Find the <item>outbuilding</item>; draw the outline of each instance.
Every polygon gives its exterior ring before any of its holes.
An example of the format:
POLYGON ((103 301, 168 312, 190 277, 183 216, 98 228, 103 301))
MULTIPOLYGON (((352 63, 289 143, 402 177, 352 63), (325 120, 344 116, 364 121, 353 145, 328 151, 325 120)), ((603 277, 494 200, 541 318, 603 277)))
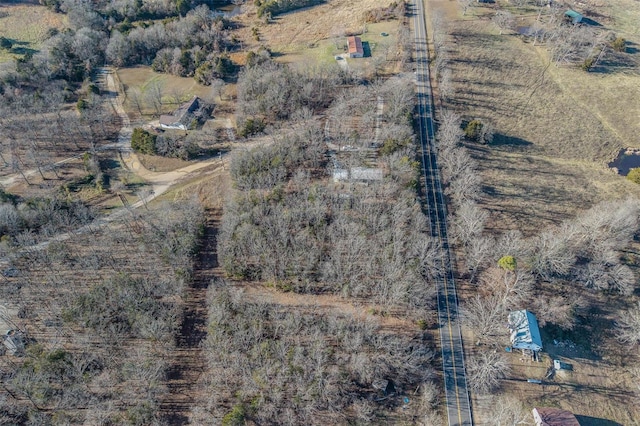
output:
POLYGON ((564 15, 566 20, 567 20, 574 24, 580 24, 583 18, 583 15, 571 9, 570 9, 566 11, 564 15))
POLYGON ((360 58, 364 57, 364 52, 362 42, 360 37, 356 36, 351 36, 347 38, 348 46, 348 53, 350 58, 360 58))

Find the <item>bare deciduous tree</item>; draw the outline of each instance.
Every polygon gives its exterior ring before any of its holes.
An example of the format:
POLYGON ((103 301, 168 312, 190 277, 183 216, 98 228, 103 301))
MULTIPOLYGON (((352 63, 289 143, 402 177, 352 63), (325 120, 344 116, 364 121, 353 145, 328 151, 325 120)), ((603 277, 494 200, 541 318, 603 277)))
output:
POLYGON ((486 351, 471 356, 467 366, 467 377, 470 389, 481 394, 491 393, 500 388, 500 380, 508 375, 510 368, 509 363, 501 353, 495 352, 486 352, 486 351))
POLYGON ((492 19, 492 22, 498 27, 500 31, 500 35, 502 35, 504 31, 508 31, 512 29, 515 23, 514 15, 510 12, 505 10, 498 10, 492 19))
POLYGON ((624 343, 633 345, 640 344, 640 301, 634 306, 626 311, 622 312, 620 317, 616 322, 616 331, 618 339, 624 343))
POLYGON ((465 301, 461 308, 461 315, 462 323, 472 331, 476 340, 476 345, 491 342, 504 335, 502 324, 504 324, 507 312, 502 303, 501 297, 492 295, 483 297, 477 294, 476 296, 465 301))

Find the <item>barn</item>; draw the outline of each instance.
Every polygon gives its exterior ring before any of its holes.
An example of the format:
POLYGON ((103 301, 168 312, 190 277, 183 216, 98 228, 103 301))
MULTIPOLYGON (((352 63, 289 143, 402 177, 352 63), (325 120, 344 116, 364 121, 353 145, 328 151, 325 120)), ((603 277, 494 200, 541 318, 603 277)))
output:
POLYGON ((351 36, 347 38, 348 46, 348 53, 350 58, 360 58, 364 57, 364 52, 362 42, 360 37, 356 36, 351 36))

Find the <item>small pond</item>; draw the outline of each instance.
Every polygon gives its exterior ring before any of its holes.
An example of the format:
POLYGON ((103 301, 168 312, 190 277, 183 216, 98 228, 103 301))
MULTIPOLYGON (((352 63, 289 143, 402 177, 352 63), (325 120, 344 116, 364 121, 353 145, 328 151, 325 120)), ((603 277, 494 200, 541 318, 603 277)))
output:
POLYGON ((640 167, 640 149, 634 148, 629 148, 625 149, 621 149, 618 155, 612 162, 608 163, 608 166, 616 170, 619 175, 625 176, 629 173, 630 169, 640 167))

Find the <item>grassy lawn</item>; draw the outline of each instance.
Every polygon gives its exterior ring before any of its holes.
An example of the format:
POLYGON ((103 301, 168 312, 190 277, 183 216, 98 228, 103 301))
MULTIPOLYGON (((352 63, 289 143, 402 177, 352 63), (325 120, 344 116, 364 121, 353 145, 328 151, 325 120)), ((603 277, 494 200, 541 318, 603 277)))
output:
POLYGON ((157 81, 162 88, 164 109, 167 112, 174 110, 177 106, 176 101, 183 102, 195 95, 205 98, 212 98, 212 88, 198 84, 192 77, 182 77, 154 72, 150 67, 142 66, 122 68, 117 70, 118 76, 124 86, 128 98, 132 91, 136 90, 144 94, 145 88, 157 81))
POLYGON ((43 6, 27 4, 0 4, 0 36, 10 39, 14 42, 14 46, 11 52, 0 50, 0 62, 5 62, 14 58, 16 55, 38 50, 41 44, 46 38, 47 31, 51 28, 61 29, 65 27, 66 19, 65 15, 55 13, 43 6))

